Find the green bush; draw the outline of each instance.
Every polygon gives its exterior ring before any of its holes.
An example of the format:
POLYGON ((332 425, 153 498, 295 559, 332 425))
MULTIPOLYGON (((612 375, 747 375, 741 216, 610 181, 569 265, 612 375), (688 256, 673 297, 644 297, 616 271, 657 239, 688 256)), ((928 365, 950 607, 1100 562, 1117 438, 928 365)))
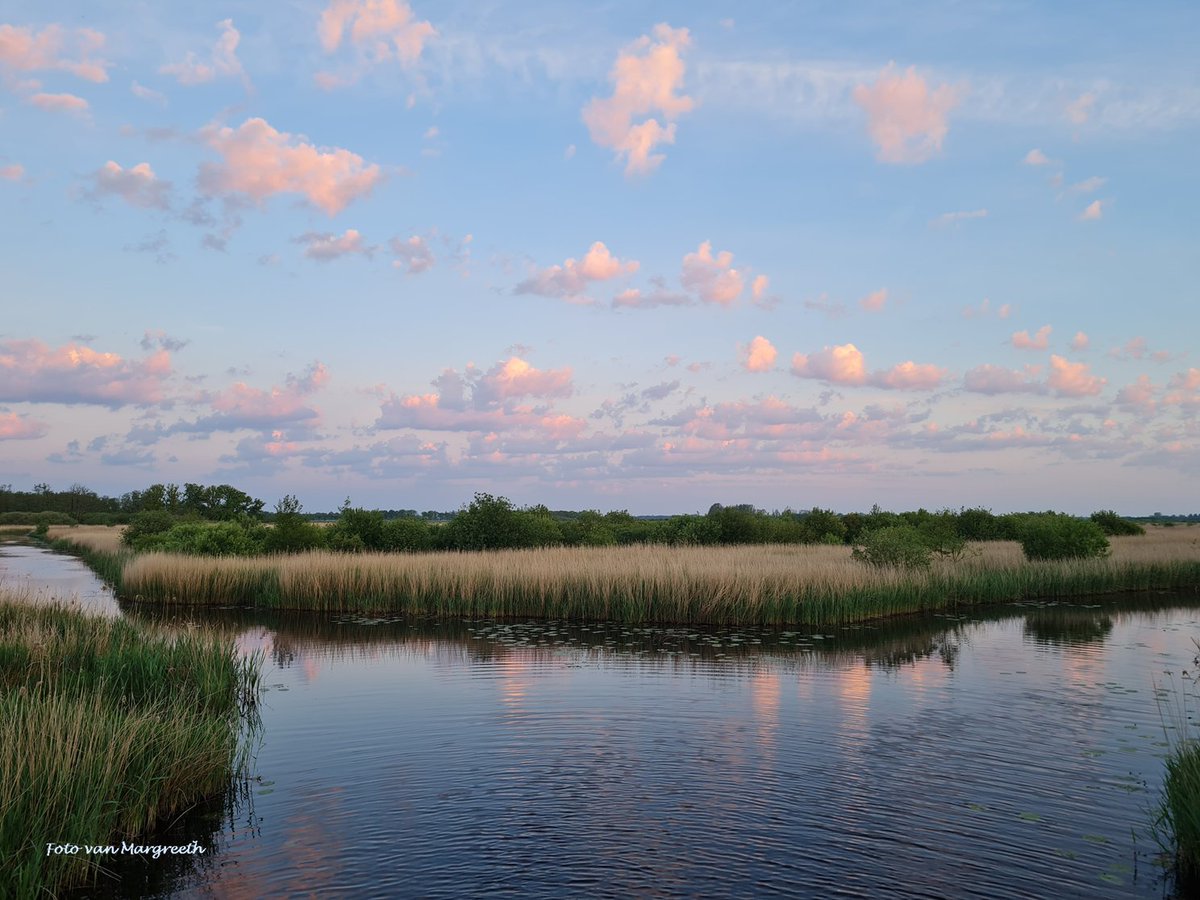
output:
POLYGON ((1063 514, 1048 513, 1028 516, 1021 525, 1019 539, 1026 558, 1030 560, 1053 560, 1100 557, 1106 556, 1109 550, 1109 542, 1101 527, 1089 519, 1081 519, 1063 514))
POLYGON ((351 507, 348 497, 340 510, 339 519, 328 529, 327 540, 330 549, 346 552, 379 551, 384 549, 384 526, 385 522, 382 511, 351 507))
POLYGON ((327 541, 323 529, 306 520, 301 513, 301 503, 292 495, 286 495, 277 503, 272 527, 265 533, 264 544, 267 553, 296 553, 323 547, 327 541))
POLYGON ((178 517, 162 510, 143 511, 131 517, 130 523, 122 535, 122 543, 135 550, 155 549, 157 542, 155 538, 166 533, 180 521, 178 517))
POLYGON ((873 567, 894 567, 908 569, 921 569, 930 567, 934 551, 921 531, 907 523, 887 526, 863 532, 859 535, 858 544, 852 551, 853 558, 873 567))
POLYGON ((207 556, 251 556, 263 553, 265 549, 265 528, 259 524, 248 520, 232 520, 213 523, 187 522, 176 524, 166 532, 151 537, 149 548, 168 552, 207 556))
POLYGON ((1109 536, 1136 536, 1145 534, 1145 529, 1141 525, 1120 517, 1114 510, 1102 510, 1092 513, 1090 518, 1109 536))
POLYGON ((433 549, 434 543, 431 526, 421 519, 410 517, 402 517, 385 522, 382 537, 384 550, 391 552, 419 552, 433 549))

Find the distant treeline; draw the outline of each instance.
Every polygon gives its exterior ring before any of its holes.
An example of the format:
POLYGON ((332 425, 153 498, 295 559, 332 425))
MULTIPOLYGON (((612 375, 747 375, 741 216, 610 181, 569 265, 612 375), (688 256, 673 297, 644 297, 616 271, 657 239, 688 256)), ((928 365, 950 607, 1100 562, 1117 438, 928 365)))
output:
MULTIPOLYGON (((307 520, 297 499, 289 495, 279 501, 267 527, 259 516, 239 515, 215 523, 162 508, 135 513, 123 539, 134 549, 217 555, 250 555, 323 549, 342 552, 457 551, 560 546, 610 546, 644 544, 707 546, 776 543, 850 545, 862 544, 864 535, 898 527, 920 533, 926 546, 948 548, 965 541, 1020 540, 1033 520, 1070 518, 1048 511, 997 515, 983 508, 892 513, 875 506, 869 512, 841 514, 822 508, 767 513, 750 505, 713 505, 707 513, 650 519, 636 517, 625 511, 558 514, 541 505, 519 508, 506 498, 478 492, 472 501, 444 522, 417 514, 388 518, 383 511, 353 507, 348 499, 333 522, 322 526, 307 520)), ((1090 518, 1104 534, 1139 534, 1144 529, 1110 511, 1099 511, 1090 518)))
POLYGON ((164 511, 172 515, 212 521, 224 521, 246 516, 262 518, 265 503, 228 484, 209 486, 191 483, 181 486, 174 484, 155 484, 143 491, 131 491, 118 498, 103 496, 81 484, 77 483, 62 491, 54 491, 46 483, 39 483, 30 491, 15 491, 10 484, 0 485, 0 523, 93 524, 127 524, 135 514, 150 511, 164 511))

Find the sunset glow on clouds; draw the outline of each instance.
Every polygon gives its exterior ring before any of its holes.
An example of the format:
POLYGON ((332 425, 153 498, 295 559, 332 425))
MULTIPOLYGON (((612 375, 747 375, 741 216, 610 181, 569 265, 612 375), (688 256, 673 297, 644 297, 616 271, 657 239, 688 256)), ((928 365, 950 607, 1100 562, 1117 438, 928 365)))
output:
POLYGON ((973 506, 1150 512, 1200 492, 1200 380, 1194 237, 1186 212, 1200 204, 1192 167, 1200 110, 1192 63, 1200 16, 1179 5, 1153 3, 1124 11, 1009 5, 957 9, 949 43, 942 6, 741 10, 733 22, 678 2, 597 12, 579 3, 491 7, 451 0, 324 0, 296 7, 127 7, 104 0, 68 10, 17 0, 0 17, 0 107, 8 140, 0 149, 5 314, 0 335, 0 483, 73 482, 116 495, 155 481, 230 481, 270 502, 292 492, 310 509, 333 509, 346 497, 376 507, 455 508, 478 489, 556 508, 627 508, 639 514, 703 510, 714 502, 835 508, 973 506), (1137 34, 1113 63, 1112 34, 1137 34))

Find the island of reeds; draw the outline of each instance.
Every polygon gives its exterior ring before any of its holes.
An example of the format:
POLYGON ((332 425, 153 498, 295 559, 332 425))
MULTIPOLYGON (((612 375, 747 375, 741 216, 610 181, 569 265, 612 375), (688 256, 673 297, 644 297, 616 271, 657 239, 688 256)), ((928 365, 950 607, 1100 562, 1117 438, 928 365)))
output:
POLYGON ((88 849, 122 845, 149 833, 159 823, 227 790, 242 761, 247 722, 258 691, 258 659, 236 657, 232 644, 217 637, 186 630, 178 633, 117 619, 88 616, 67 607, 38 605, 11 594, 0 594, 0 873, 7 897, 51 896, 64 889, 95 884, 107 858, 88 849))
MULTIPOLYGON (((837 512, 824 509, 766 512, 749 505, 714 505, 704 514, 636 518, 627 512, 555 512, 544 506, 518 508, 505 498, 481 493, 454 513, 368 510, 350 504, 316 522, 290 494, 266 514, 263 503, 229 485, 157 485, 112 501, 108 511, 78 513, 85 520, 125 523, 120 528, 61 525, 64 510, 36 510, 38 532, 81 554, 125 599, 198 605, 240 605, 347 613, 556 618, 699 624, 834 624, 923 611, 951 611, 991 603, 1130 590, 1200 588, 1200 532, 1187 522, 1145 526, 1105 509, 1083 518, 1048 511, 996 515, 985 509, 837 512)), ((102 501, 68 493, 63 499, 82 507, 102 501)), ((0 494, 0 505, 34 501, 0 494)))

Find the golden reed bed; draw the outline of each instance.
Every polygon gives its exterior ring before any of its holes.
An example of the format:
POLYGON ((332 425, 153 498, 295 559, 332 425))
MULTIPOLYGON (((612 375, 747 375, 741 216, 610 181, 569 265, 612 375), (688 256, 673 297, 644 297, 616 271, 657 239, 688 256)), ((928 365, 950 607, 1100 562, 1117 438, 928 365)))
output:
POLYGON ((940 561, 926 573, 870 568, 852 559, 848 547, 777 545, 722 547, 664 547, 554 548, 492 552, 352 555, 319 552, 277 557, 213 558, 143 553, 124 564, 121 589, 125 597, 199 604, 236 604, 317 610, 604 619, 632 621, 789 623, 863 620, 882 615, 1001 601, 1130 589, 1200 587, 1200 529, 1154 528, 1144 537, 1114 538, 1109 558, 1058 562, 1027 562, 1016 542, 992 542, 973 545, 964 559, 940 561))

